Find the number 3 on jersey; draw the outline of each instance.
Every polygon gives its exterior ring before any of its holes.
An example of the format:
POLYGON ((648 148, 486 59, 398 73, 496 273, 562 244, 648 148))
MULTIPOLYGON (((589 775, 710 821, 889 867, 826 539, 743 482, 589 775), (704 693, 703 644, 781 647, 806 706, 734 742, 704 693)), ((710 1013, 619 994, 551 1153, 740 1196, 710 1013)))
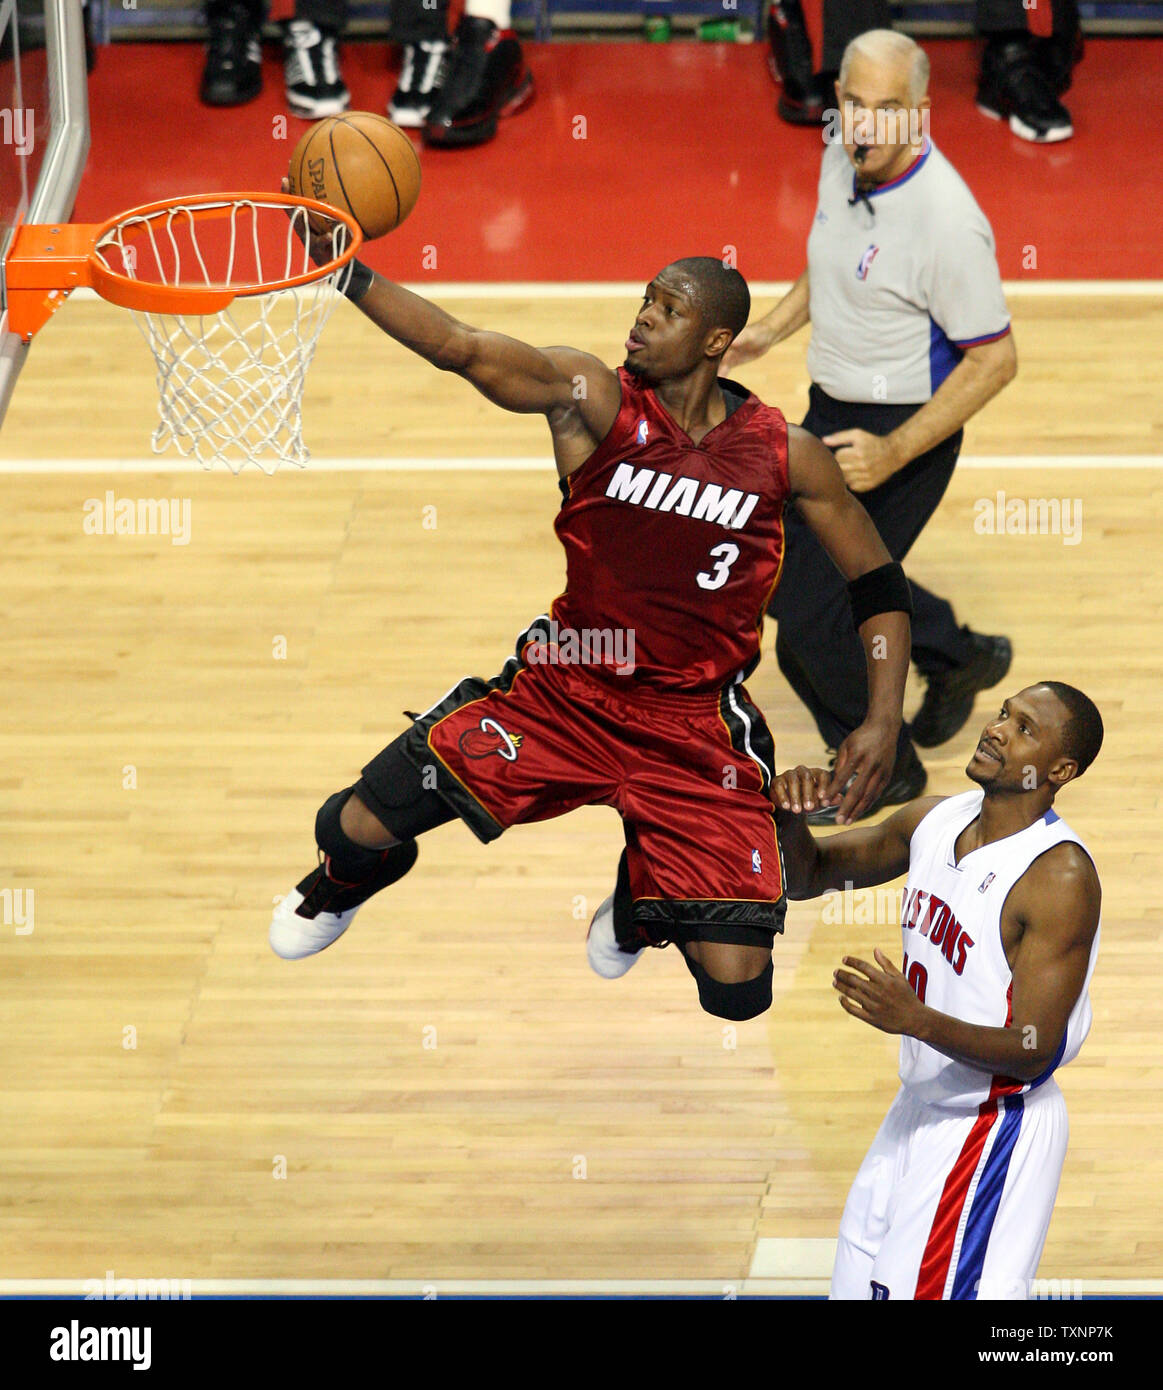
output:
POLYGON ((710 554, 716 561, 714 570, 710 573, 700 572, 696 577, 698 585, 706 590, 717 590, 725 584, 729 576, 730 568, 740 554, 739 547, 731 543, 723 543, 711 549, 710 554))

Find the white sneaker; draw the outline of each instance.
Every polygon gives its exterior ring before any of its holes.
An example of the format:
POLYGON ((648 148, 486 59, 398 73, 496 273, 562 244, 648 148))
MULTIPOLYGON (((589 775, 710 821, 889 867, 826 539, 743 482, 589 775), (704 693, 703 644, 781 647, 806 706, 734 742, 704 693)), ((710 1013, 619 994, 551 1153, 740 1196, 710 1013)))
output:
POLYGON ((272 950, 283 959, 298 959, 320 952, 337 940, 350 925, 358 910, 358 906, 337 914, 319 911, 314 918, 304 918, 295 911, 304 900, 304 895, 293 888, 275 908, 270 925, 269 938, 272 950))
POLYGON ((617 942, 614 927, 613 894, 599 906, 592 920, 587 934, 586 947, 589 964, 596 974, 607 979, 619 978, 629 971, 642 955, 642 947, 635 953, 622 952, 617 942))

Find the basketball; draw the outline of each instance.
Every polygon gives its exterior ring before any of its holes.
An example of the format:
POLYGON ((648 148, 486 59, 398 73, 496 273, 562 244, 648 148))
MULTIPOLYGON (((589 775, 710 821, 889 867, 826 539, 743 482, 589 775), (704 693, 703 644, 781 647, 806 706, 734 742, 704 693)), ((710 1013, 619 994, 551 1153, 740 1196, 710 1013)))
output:
POLYGON ((353 214, 368 239, 380 238, 396 228, 410 213, 418 198, 421 176, 418 158, 409 136, 385 117, 371 112, 352 112, 318 121, 302 136, 291 157, 289 175, 291 194, 311 197, 353 214))

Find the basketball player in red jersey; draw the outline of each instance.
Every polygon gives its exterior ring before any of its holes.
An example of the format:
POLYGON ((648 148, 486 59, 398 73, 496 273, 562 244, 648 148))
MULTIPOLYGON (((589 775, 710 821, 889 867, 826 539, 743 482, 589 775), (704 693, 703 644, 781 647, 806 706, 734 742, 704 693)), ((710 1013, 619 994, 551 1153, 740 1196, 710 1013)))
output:
POLYGON ((849 581, 853 613, 868 653, 870 716, 840 748, 831 790, 844 793, 839 821, 854 820, 882 789, 893 765, 910 647, 907 583, 827 449, 748 391, 716 376, 719 359, 747 320, 750 301, 744 277, 713 258, 693 258, 664 268, 647 287, 618 372, 572 347, 539 348, 459 323, 438 307, 356 264, 345 292, 379 328, 442 370, 456 372, 503 409, 547 416, 564 500, 554 526, 567 554, 567 589, 518 640, 515 653, 492 681, 467 677, 366 766, 359 781, 326 800, 314 827, 323 862, 278 905, 269 931, 273 949, 286 959, 314 954, 345 931, 360 904, 413 867, 418 834, 458 816, 486 843, 509 827, 597 803, 618 809, 627 835, 615 893, 590 925, 590 964, 606 977, 625 973, 646 945, 678 944, 708 1012, 730 1019, 752 1018, 770 1006, 773 937, 782 930, 785 892, 769 786, 774 767, 772 738, 741 682, 758 662, 762 615, 781 571, 783 505, 793 501, 849 581))

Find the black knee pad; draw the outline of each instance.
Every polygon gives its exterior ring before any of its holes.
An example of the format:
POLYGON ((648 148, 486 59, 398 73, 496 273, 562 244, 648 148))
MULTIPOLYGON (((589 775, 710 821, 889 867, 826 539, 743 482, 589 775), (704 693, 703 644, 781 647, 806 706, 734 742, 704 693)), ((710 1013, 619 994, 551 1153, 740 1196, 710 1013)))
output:
POLYGON ((712 1015, 733 1021, 743 1021, 756 1017, 766 1011, 772 1004, 773 961, 769 960, 763 971, 753 979, 737 983, 725 983, 715 980, 699 964, 684 953, 684 959, 697 984, 701 1008, 712 1015))
POLYGON ((332 896, 324 909, 328 911, 344 911, 360 904, 375 893, 397 881, 408 873, 417 861, 418 851, 414 838, 380 849, 368 849, 351 840, 343 830, 341 822, 342 808, 354 789, 348 788, 329 798, 319 810, 316 820, 316 840, 325 855, 325 876, 333 887, 332 896))
POLYGON ((377 870, 383 857, 383 849, 370 849, 353 842, 341 828, 341 811, 355 788, 350 787, 329 797, 317 813, 315 825, 316 843, 332 863, 329 876, 340 882, 351 884, 361 883, 377 870))

